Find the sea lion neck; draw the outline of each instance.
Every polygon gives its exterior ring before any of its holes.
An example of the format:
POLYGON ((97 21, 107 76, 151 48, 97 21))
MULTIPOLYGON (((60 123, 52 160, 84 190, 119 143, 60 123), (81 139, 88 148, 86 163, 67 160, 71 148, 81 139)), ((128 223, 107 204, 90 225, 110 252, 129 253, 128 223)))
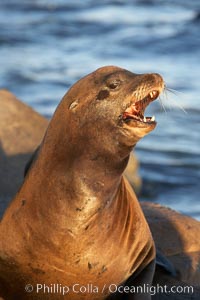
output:
MULTIPOLYGON (((38 161, 46 167, 40 166, 46 170, 46 168, 56 170, 64 170, 64 172, 71 172, 70 169, 76 169, 85 171, 91 169, 93 173, 104 173, 104 175, 108 174, 111 176, 121 176, 127 164, 129 157, 131 151, 135 145, 120 145, 118 134, 117 136, 118 127, 112 120, 106 123, 105 118, 98 124, 92 124, 90 116, 88 118, 84 114, 84 109, 81 115, 81 120, 76 115, 75 119, 66 113, 67 109, 66 101, 63 99, 56 111, 50 123, 43 141, 40 147, 38 161)), ((95 118, 98 118, 97 112, 96 114, 95 118)), ((94 110, 92 106, 90 110, 94 110)))
POLYGON ((75 136, 73 138, 64 140, 63 137, 63 133, 67 130, 60 127, 56 135, 54 135, 55 140, 52 140, 52 128, 55 128, 54 122, 57 123, 57 116, 55 116, 47 131, 46 135, 35 164, 30 172, 29 177, 33 173, 40 174, 43 183, 51 181, 51 177, 54 178, 54 188, 56 191, 56 185, 59 185, 59 190, 62 186, 63 192, 63 200, 64 196, 65 190, 70 190, 73 185, 73 199, 76 198, 76 205, 79 205, 85 197, 94 197, 101 202, 102 205, 108 201, 108 199, 112 199, 112 195, 114 195, 120 187, 122 174, 127 165, 129 157, 129 151, 126 150, 126 155, 124 156, 119 153, 112 151, 112 148, 107 150, 103 149, 99 150, 100 146, 98 143, 96 148, 91 141, 80 137, 76 141, 75 136), (84 186, 80 194, 80 186, 84 186), (79 191, 78 195, 75 191, 79 191))

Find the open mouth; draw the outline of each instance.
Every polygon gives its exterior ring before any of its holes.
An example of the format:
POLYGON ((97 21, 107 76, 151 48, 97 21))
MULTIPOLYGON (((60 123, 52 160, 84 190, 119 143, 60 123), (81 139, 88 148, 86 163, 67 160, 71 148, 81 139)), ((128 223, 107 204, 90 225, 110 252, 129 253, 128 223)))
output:
POLYGON ((149 117, 144 116, 144 113, 146 108, 149 104, 151 102, 155 100, 156 100, 159 95, 159 91, 155 90, 152 90, 149 94, 142 99, 133 103, 126 109, 122 115, 122 117, 123 121, 127 123, 133 120, 144 123, 149 124, 156 123, 155 120, 155 116, 149 117))

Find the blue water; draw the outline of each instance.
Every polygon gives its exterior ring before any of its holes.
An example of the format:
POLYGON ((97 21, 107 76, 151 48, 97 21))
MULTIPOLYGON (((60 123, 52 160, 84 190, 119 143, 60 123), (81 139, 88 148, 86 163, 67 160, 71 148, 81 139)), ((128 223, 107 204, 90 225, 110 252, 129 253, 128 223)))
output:
POLYGON ((141 199, 161 203, 194 217, 200 219, 200 114, 200 86, 199 82, 200 74, 199 62, 200 58, 200 1, 170 0, 166 1, 156 0, 97 0, 58 0, 37 0, 33 1, 19 0, 0 0, 0 87, 8 89, 45 116, 51 117, 58 103, 70 85, 83 76, 101 66, 106 65, 115 65, 123 67, 137 73, 158 72, 164 77, 167 87, 178 92, 167 92, 161 97, 162 104, 158 102, 151 105, 148 110, 150 114, 154 114, 158 122, 157 129, 138 144, 136 153, 141 163, 141 174, 144 184, 141 199))

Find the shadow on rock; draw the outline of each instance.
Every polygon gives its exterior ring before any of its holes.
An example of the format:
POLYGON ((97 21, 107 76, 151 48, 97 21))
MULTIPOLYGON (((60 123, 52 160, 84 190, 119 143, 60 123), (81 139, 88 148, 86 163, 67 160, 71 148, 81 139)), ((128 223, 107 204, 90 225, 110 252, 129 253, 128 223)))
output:
POLYGON ((23 176, 24 168, 31 155, 31 153, 21 154, 9 156, 8 157, 2 148, 1 143, 0 145, 0 179, 0 218, 2 217, 3 213, 8 205, 8 204, 17 192, 23 181, 23 176))

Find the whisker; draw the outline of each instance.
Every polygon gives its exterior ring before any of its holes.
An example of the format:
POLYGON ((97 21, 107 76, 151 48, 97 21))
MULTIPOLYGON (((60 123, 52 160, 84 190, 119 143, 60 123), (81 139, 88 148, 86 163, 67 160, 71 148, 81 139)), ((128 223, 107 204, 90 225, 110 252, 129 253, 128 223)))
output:
MULTIPOLYGON (((161 106, 165 113, 167 113, 167 111, 165 107, 161 97, 159 95, 158 99, 161 105, 161 106)), ((165 88, 163 92, 165 96, 167 99, 167 95, 165 90, 165 88)))
POLYGON ((178 106, 176 104, 175 104, 174 104, 173 99, 169 97, 169 93, 167 92, 170 92, 175 95, 177 96, 176 92, 175 94, 175 89, 173 93, 173 91, 169 91, 167 87, 165 90, 165 93, 168 105, 171 111, 172 109, 173 111, 174 105, 175 105, 178 106))
POLYGON ((164 93, 167 99, 168 103, 170 102, 174 105, 179 108, 186 114, 187 114, 187 112, 180 103, 177 102, 174 98, 172 99, 173 98, 168 98, 168 96, 167 92, 171 92, 173 94, 177 96, 178 92, 180 94, 184 94, 181 92, 179 92, 173 89, 166 87, 165 86, 164 93))
POLYGON ((165 113, 167 113, 166 109, 162 100, 160 96, 159 95, 158 99, 161 105, 161 106, 165 113))
POLYGON ((166 89, 164 89, 164 95, 166 99, 163 100, 167 100, 167 102, 171 111, 172 108, 171 103, 169 103, 168 95, 166 89))
POLYGON ((165 87, 165 91, 166 90, 176 95, 179 94, 183 95, 184 93, 180 91, 167 87, 165 87))

